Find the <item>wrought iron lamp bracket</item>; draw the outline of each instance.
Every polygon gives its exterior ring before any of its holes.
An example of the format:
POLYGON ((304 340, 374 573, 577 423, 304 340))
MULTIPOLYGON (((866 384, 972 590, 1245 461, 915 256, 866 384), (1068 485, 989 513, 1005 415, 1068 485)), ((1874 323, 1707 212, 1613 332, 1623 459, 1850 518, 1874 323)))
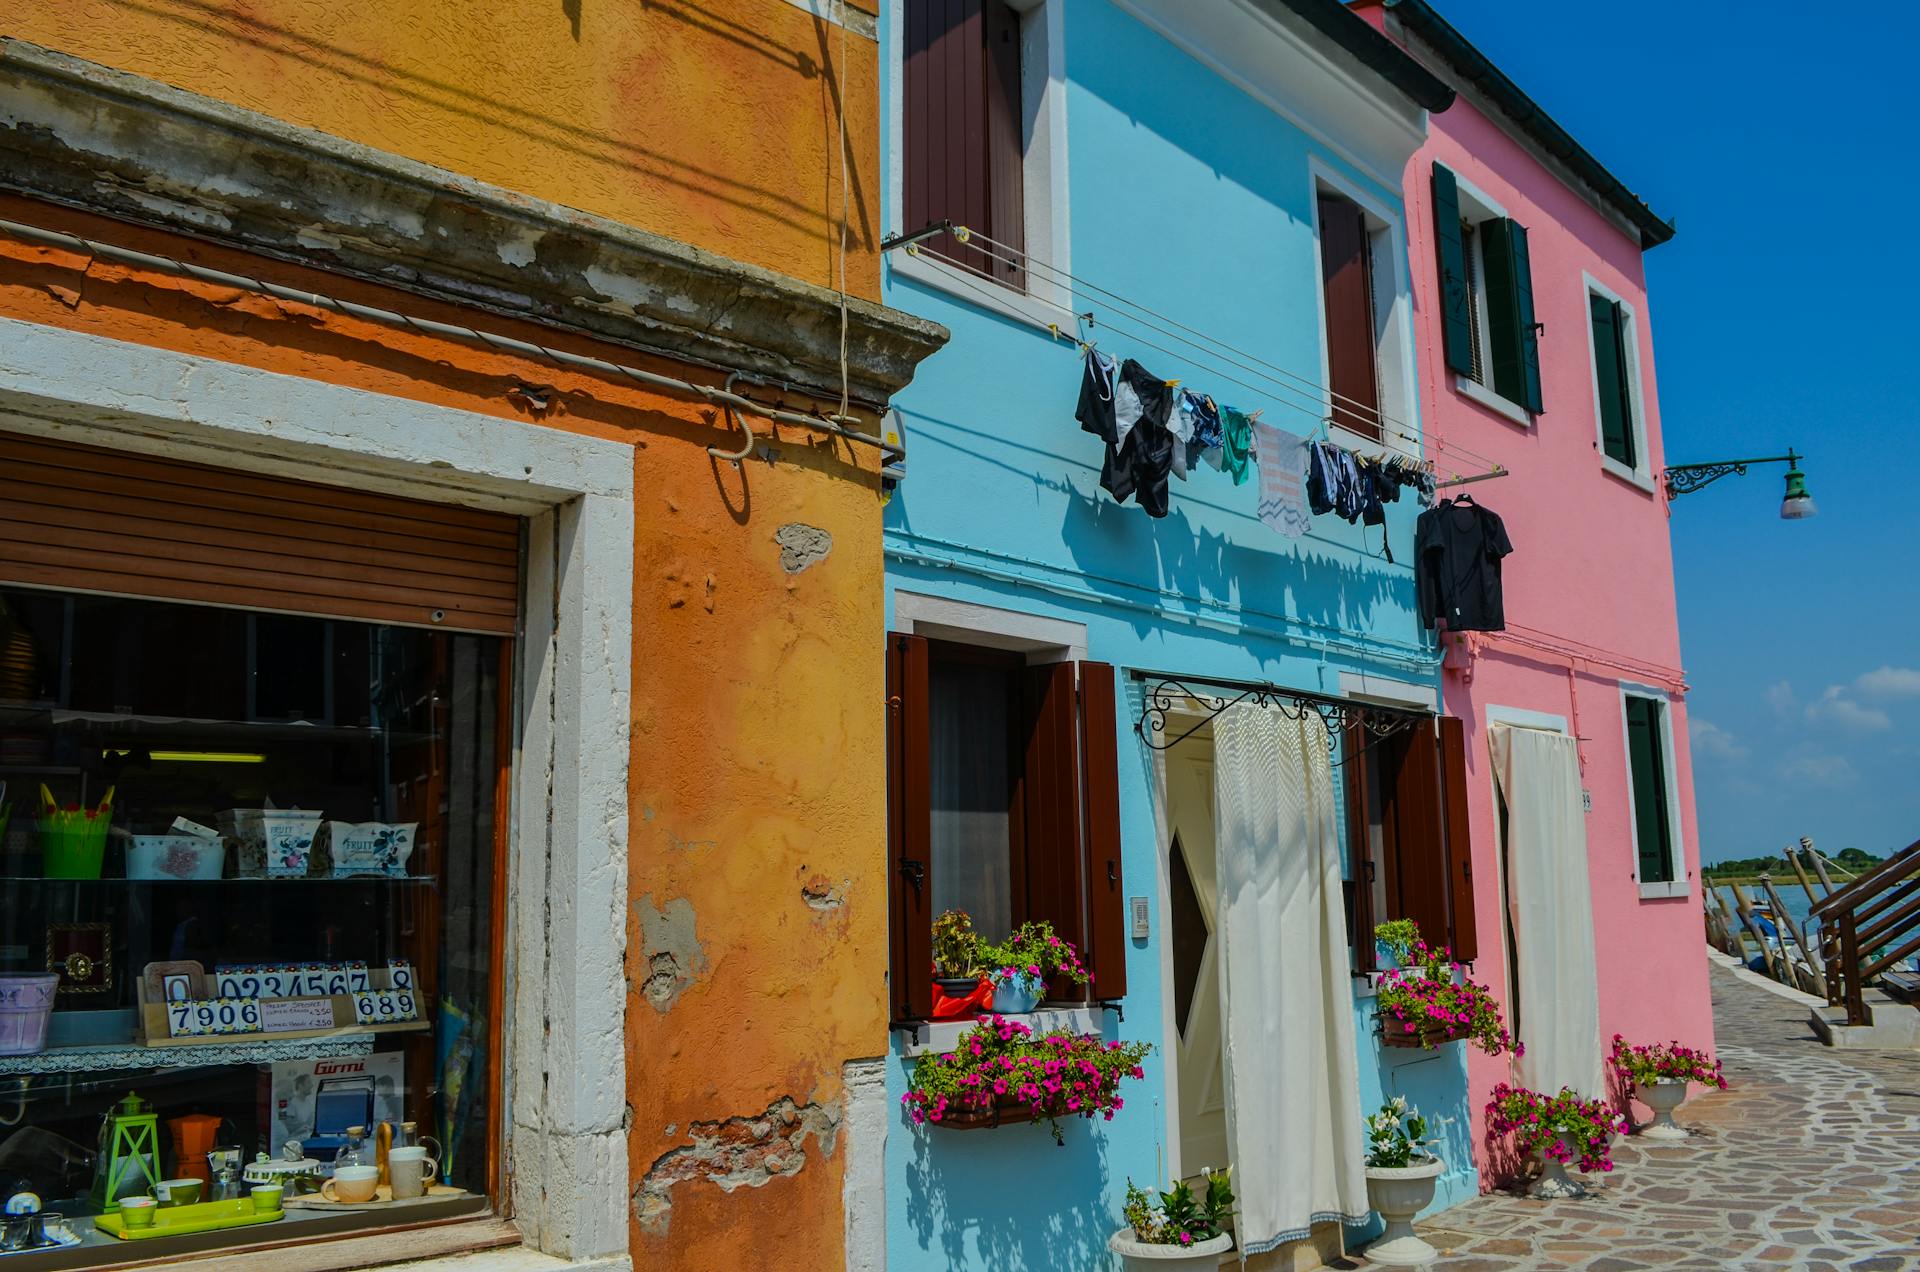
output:
POLYGON ((1312 715, 1325 728, 1327 750, 1332 754, 1349 728, 1359 726, 1375 741, 1411 728, 1424 714, 1299 693, 1270 685, 1253 685, 1237 688, 1173 678, 1156 678, 1144 688, 1135 732, 1148 747, 1162 752, 1189 738, 1232 707, 1243 704, 1274 708, 1290 720, 1301 721, 1312 715), (1200 717, 1177 734, 1168 736, 1173 716, 1200 717))
POLYGON ((1749 469, 1747 460, 1681 466, 1670 466, 1666 469, 1665 478, 1669 493, 1675 496, 1696 491, 1727 475, 1745 475, 1749 469))

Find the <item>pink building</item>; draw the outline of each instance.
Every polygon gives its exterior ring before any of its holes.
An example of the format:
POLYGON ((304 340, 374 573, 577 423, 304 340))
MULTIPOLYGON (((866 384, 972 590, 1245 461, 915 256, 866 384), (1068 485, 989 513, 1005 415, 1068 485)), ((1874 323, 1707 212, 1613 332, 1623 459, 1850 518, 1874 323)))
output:
POLYGON ((1499 1080, 1549 1088, 1600 1080, 1585 1056, 1596 1001, 1599 1038, 1712 1045, 1712 1025, 1702 931, 1696 827, 1666 499, 1660 482, 1664 462, 1643 254, 1674 232, 1422 0, 1359 0, 1355 9, 1459 91, 1405 171, 1421 397, 1431 452, 1445 470, 1450 448, 1499 461, 1510 476, 1445 492, 1470 495, 1502 518, 1514 552, 1504 560, 1504 631, 1445 635, 1444 704, 1467 728, 1480 979, 1506 1002, 1531 1053, 1517 1065, 1471 1053, 1469 1090, 1476 1113, 1499 1080), (1591 909, 1592 937, 1565 908, 1591 909), (1578 887, 1582 851, 1587 898, 1578 887))

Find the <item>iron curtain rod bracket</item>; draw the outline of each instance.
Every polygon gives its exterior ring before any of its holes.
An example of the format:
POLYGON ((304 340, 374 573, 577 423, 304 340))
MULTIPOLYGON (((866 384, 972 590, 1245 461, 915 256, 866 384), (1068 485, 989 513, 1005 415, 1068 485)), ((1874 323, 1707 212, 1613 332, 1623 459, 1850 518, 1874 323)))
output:
POLYGON ((1290 720, 1302 721, 1310 714, 1319 720, 1327 735, 1327 748, 1331 755, 1349 728, 1359 726, 1376 741, 1407 730, 1433 715, 1429 712, 1380 706, 1282 688, 1273 684, 1223 681, 1150 672, 1132 672, 1133 677, 1143 684, 1141 707, 1134 731, 1148 747, 1163 752, 1192 736, 1231 707, 1244 704, 1274 708, 1290 720), (1171 716, 1199 714, 1200 720, 1173 737, 1167 736, 1171 716))

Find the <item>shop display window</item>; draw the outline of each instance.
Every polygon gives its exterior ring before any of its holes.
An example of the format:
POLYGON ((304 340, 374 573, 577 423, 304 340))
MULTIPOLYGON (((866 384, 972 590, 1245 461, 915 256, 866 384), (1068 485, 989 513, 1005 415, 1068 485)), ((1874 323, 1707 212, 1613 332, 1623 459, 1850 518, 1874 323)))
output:
POLYGON ((36 589, 0 588, 0 1204, 0 1267, 83 1267, 423 1222, 486 1210, 498 1189, 498 1033, 510 642, 497 636, 36 589))

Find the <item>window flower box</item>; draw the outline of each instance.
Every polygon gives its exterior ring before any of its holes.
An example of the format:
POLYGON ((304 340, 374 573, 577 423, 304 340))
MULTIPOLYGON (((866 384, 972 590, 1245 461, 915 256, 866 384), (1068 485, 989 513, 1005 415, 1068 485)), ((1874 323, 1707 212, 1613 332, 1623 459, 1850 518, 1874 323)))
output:
POLYGON ((1148 1043, 1108 1041, 1099 1036, 1060 1028, 1041 1035, 1025 1023, 989 1014, 961 1036, 954 1051, 920 1057, 901 1101, 912 1125, 974 1129, 1020 1121, 1047 1124, 1057 1143, 1065 1143, 1058 1120, 1066 1116, 1110 1119, 1125 1105, 1119 1093, 1122 1080, 1144 1078, 1142 1063, 1152 1049, 1148 1043))
POLYGON ((1407 1030, 1402 1022, 1382 1019, 1379 1034, 1382 1045, 1390 1048, 1431 1049, 1437 1046, 1467 1039, 1473 1036, 1473 1026, 1469 1023, 1444 1024, 1431 1021, 1422 1021, 1411 1031, 1407 1030))

